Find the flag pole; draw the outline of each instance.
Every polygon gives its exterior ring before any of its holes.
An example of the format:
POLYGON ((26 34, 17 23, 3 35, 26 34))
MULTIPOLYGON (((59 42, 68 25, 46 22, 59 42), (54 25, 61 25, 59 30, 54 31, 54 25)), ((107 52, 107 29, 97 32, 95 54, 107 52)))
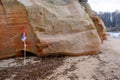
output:
POLYGON ((26 46, 26 40, 24 40, 24 66, 26 63, 26 48, 27 44, 26 46))
POLYGON ((27 48, 26 41, 27 37, 26 36, 26 31, 24 25, 22 28, 22 38, 21 39, 24 43, 24 59, 23 57, 24 61, 24 66, 26 63, 26 46, 27 48))

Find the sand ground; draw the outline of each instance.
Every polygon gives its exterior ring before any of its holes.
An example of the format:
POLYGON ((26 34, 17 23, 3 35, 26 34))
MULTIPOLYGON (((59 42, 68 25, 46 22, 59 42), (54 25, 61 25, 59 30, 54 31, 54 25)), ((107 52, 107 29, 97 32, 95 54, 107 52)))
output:
POLYGON ((26 61, 27 61, 26 65, 23 65, 23 58, 13 58, 4 60, 0 60, 0 80, 120 80, 120 39, 110 37, 106 40, 105 40, 101 47, 101 51, 99 54, 95 55, 81 56, 77 57, 63 56, 53 56, 41 58, 30 56, 29 58, 28 56, 26 61))

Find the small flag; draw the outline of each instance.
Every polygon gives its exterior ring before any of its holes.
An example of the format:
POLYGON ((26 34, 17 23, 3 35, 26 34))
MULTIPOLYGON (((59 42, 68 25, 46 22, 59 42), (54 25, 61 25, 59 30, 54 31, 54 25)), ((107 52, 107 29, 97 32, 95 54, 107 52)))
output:
POLYGON ((27 39, 26 34, 26 32, 25 27, 22 27, 22 35, 21 40, 24 41, 27 39))

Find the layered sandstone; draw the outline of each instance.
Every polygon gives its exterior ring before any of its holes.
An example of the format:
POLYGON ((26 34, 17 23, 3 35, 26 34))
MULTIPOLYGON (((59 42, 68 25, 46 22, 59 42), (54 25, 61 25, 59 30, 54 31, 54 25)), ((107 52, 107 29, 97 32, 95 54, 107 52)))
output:
POLYGON ((16 55, 20 52, 24 50, 23 43, 21 40, 22 30, 23 25, 26 29, 28 37, 27 35, 27 51, 34 52, 35 54, 36 50, 33 48, 35 48, 35 44, 34 44, 37 40, 34 38, 35 36, 33 32, 32 33, 32 28, 29 23, 28 18, 25 7, 20 3, 15 0, 0 0, 0 58, 6 58, 11 57, 16 55))
POLYGON ((106 31, 105 33, 106 28, 104 23, 103 23, 102 19, 99 18, 92 10, 88 3, 81 2, 80 4, 81 4, 86 12, 92 20, 95 26, 100 37, 102 44, 104 39, 105 41, 106 37, 106 31))
POLYGON ((77 55, 94 54, 99 52, 101 42, 100 37, 98 34, 95 23, 98 25, 99 21, 93 22, 89 14, 85 11, 85 7, 78 2, 78 0, 17 0, 19 1, 13 0, 0 0, 1 1, 0 8, 0 33, 4 35, 0 35, 1 40, 0 41, 0 58, 4 58, 14 56, 19 53, 23 51, 23 43, 20 38, 22 33, 21 27, 24 26, 26 27, 27 37, 26 44, 27 42, 27 47, 26 51, 36 54, 38 56, 44 56, 52 54, 58 54, 73 55, 77 55))

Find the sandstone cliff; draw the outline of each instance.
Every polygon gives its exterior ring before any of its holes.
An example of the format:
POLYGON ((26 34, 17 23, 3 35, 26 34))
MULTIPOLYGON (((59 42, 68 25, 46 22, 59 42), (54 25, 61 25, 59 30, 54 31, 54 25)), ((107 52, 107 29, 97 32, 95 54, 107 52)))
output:
POLYGON ((23 51, 24 47, 23 46, 23 42, 21 40, 22 30, 22 26, 25 26, 26 28, 28 40, 27 41, 27 50, 30 50, 32 52, 36 52, 35 47, 37 45, 33 44, 37 41, 37 39, 32 31, 32 28, 29 23, 28 16, 26 12, 26 10, 24 6, 20 3, 15 0, 0 0, 0 58, 5 58, 14 56, 23 51))
POLYGON ((58 54, 73 55, 77 55, 94 54, 99 52, 100 47, 102 38, 100 37, 104 37, 104 25, 98 16, 95 20, 92 13, 92 18, 91 15, 85 10, 88 9, 77 0, 17 0, 0 0, 0 39, 1 37, 0 44, 0 58, 4 58, 11 57, 16 55, 20 55, 24 49, 23 43, 21 40, 22 29, 21 31, 22 26, 25 26, 27 34, 27 38, 26 43, 27 43, 27 47, 26 51, 29 52, 36 54, 38 56, 44 56, 52 54, 58 54), (99 30, 99 27, 103 29, 99 30))

